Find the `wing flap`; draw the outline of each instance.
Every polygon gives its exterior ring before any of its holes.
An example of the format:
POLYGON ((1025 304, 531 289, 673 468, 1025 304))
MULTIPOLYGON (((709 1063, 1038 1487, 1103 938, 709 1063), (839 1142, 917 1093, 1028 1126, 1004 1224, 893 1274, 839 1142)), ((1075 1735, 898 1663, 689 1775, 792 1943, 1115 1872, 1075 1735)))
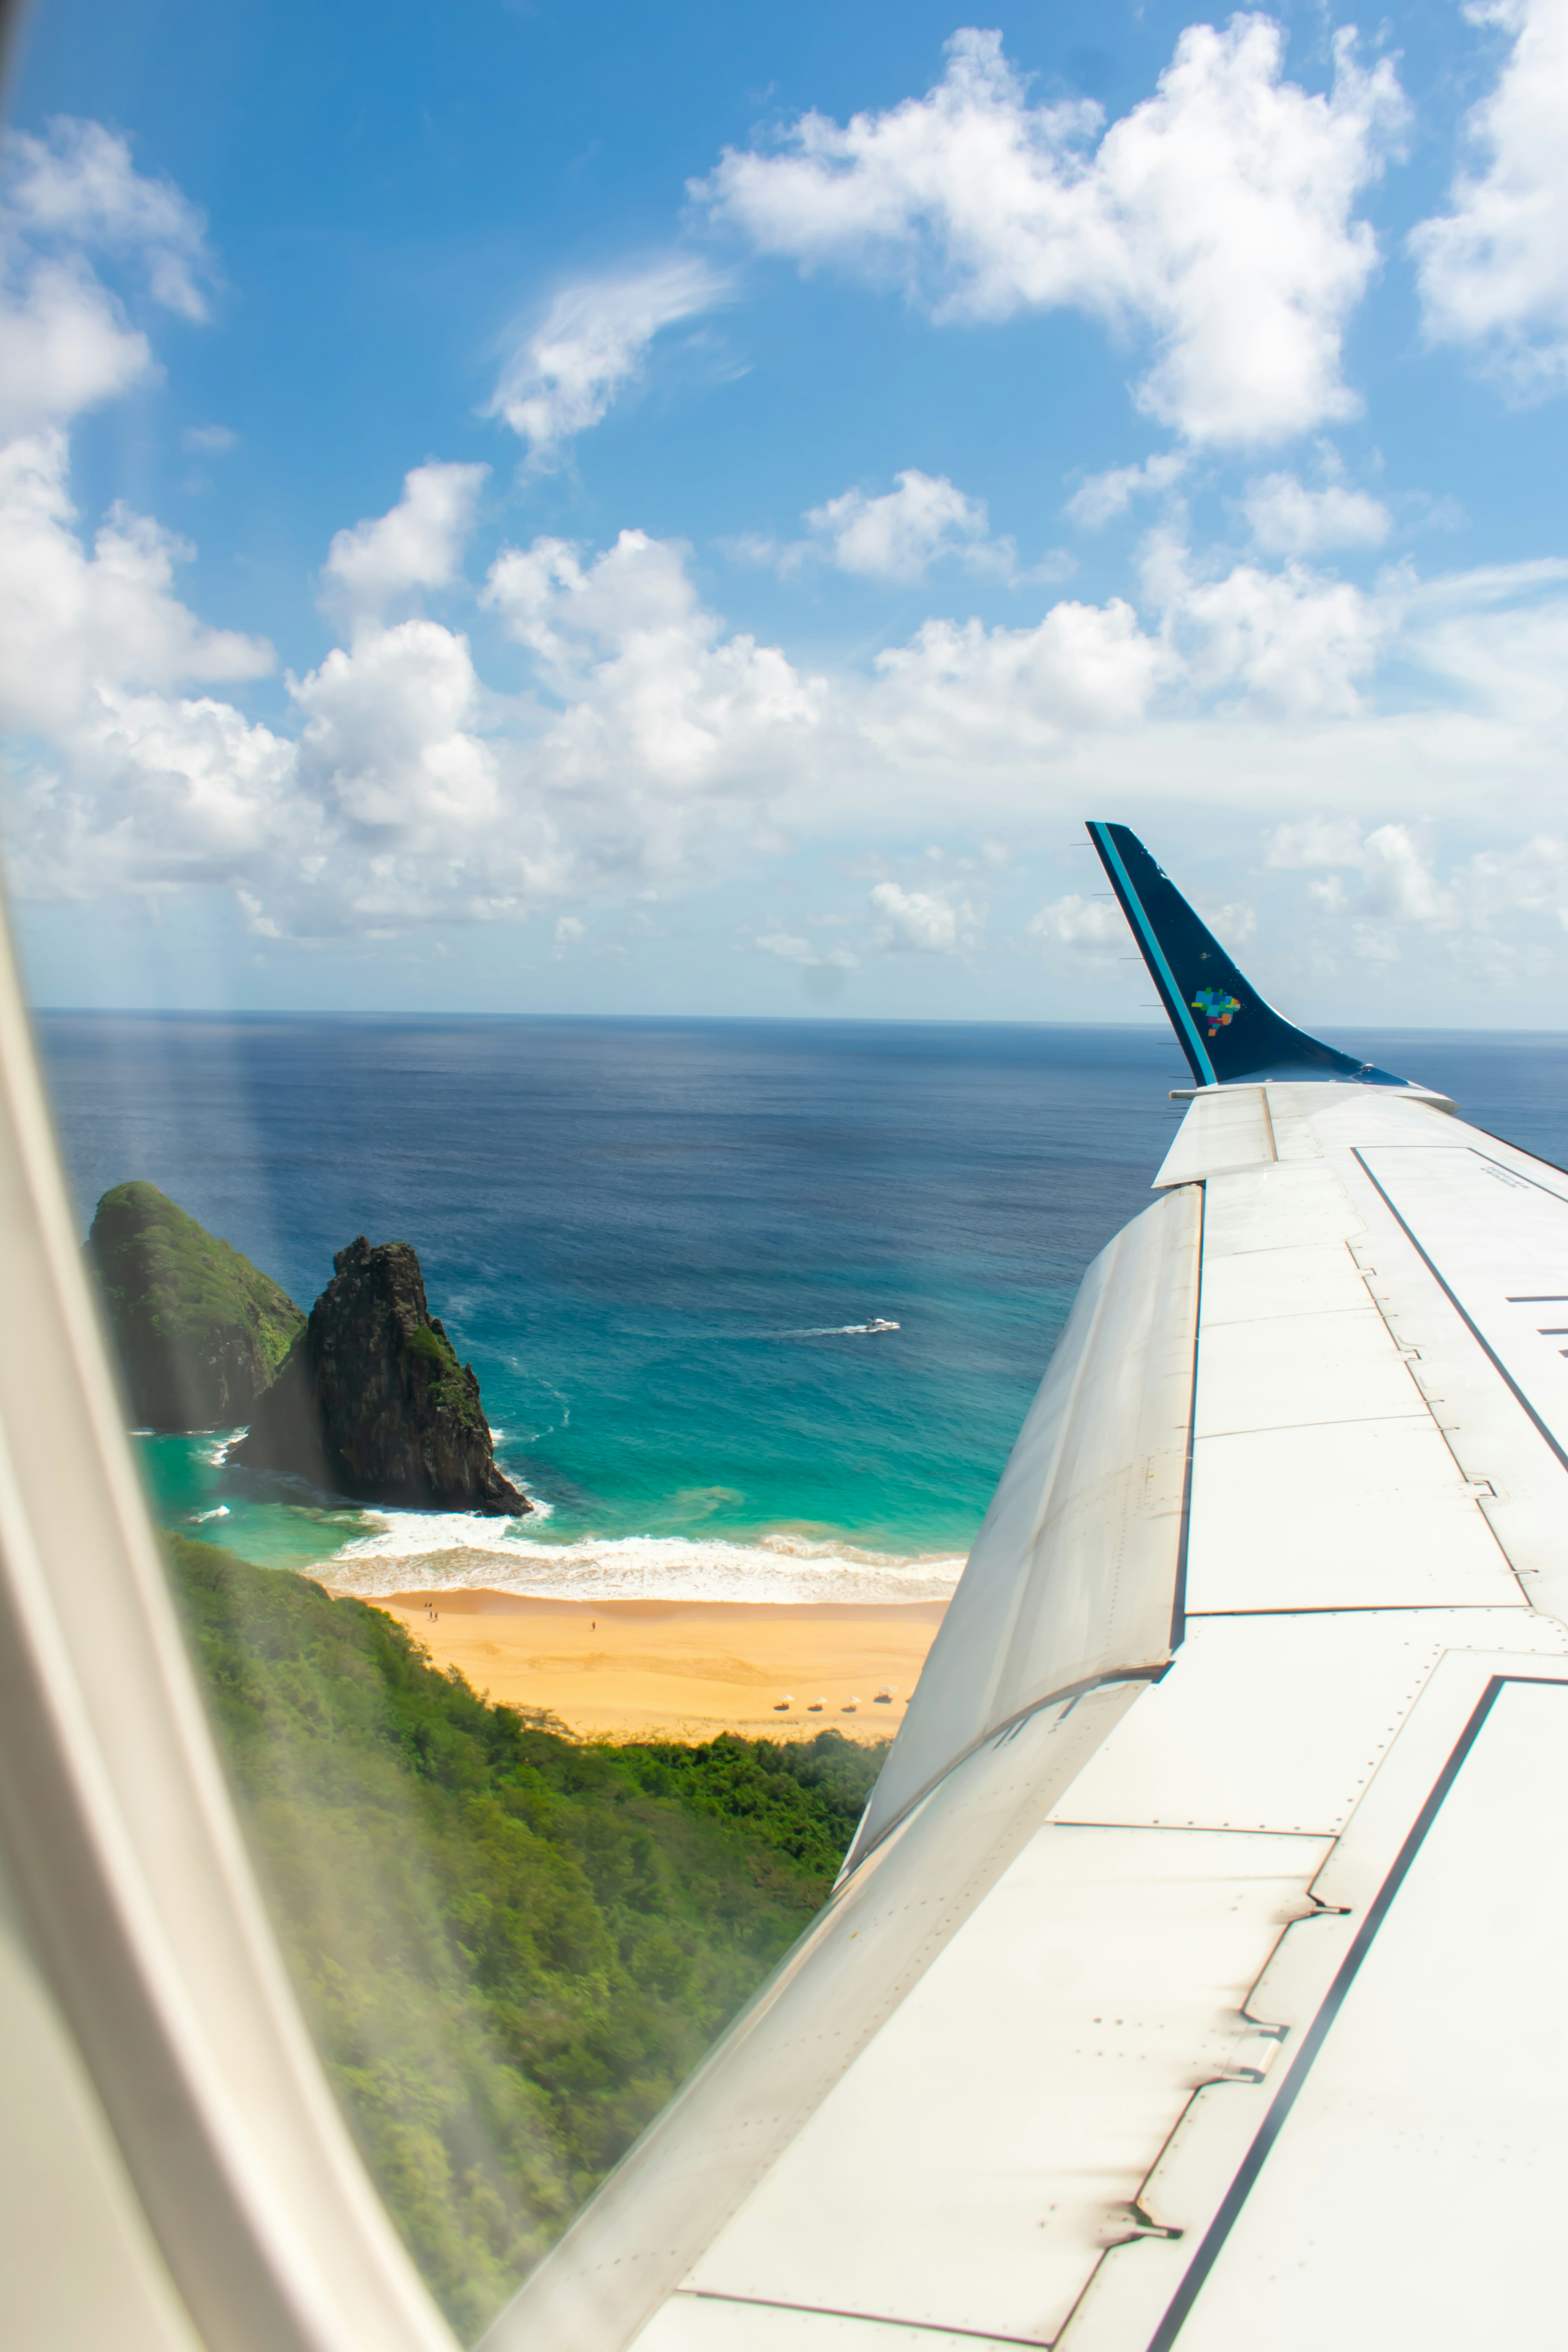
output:
POLYGON ((1198 1181, 1213 1174, 1272 1162, 1277 1157, 1265 1087, 1235 1086, 1194 1097, 1152 1185, 1155 1190, 1198 1181))

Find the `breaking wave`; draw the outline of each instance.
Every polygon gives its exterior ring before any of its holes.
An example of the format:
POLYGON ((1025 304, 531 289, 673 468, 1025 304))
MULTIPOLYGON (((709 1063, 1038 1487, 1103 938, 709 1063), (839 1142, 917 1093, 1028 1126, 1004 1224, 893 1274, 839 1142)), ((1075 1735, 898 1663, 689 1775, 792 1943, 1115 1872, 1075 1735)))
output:
POLYGON ((384 1513, 381 1528, 347 1545, 312 1572, 332 1590, 370 1598, 408 1589, 453 1590, 472 1587, 556 1599, 713 1601, 783 1603, 931 1601, 950 1599, 964 1563, 962 1554, 906 1559, 781 1528, 752 1543, 672 1537, 587 1538, 566 1545, 532 1542, 512 1522, 479 1520, 459 1514, 384 1513))

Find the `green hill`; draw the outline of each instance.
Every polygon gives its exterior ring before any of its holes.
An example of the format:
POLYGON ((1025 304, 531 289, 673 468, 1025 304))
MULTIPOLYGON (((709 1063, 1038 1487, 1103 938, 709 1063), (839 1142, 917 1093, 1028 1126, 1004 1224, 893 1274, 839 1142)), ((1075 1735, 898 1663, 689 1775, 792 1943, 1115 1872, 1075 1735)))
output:
POLYGON ((139 1423, 173 1430, 212 1428, 247 1421, 255 1400, 270 1382, 305 1318, 282 1289, 226 1242, 215 1237, 151 1183, 134 1181, 115 1186, 101 1196, 86 1244, 120 1358, 132 1416, 139 1423))
POLYGON ((403 1627, 383 1612, 284 1572, 257 1570, 209 1546, 171 1538, 174 1576, 241 1806, 307 2012, 367 2161, 429 2283, 462 2335, 472 2338, 806 1925, 826 1897, 884 1755, 828 1731, 798 1744, 721 1738, 701 1748, 582 1746, 479 1698, 456 1674, 440 1675, 403 1627))

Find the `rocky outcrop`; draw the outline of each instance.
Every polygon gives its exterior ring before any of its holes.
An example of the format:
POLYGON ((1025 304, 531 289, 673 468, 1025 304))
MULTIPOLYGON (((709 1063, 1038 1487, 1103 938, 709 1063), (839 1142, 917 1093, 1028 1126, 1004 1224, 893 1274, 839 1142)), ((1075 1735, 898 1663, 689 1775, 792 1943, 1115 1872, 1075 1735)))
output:
POLYGON ((248 1434, 227 1450, 230 1462, 299 1474, 316 1486, 368 1502, 520 1516, 531 1506, 498 1468, 473 1368, 460 1363, 440 1321, 429 1315, 417 1255, 407 1243, 371 1245, 363 1235, 334 1257, 334 1278, 316 1303, 273 1384, 257 1403, 248 1434))
POLYGON ((133 1421, 162 1430, 212 1429, 245 1421, 276 1373, 306 1318, 280 1287, 226 1242, 215 1237, 149 1181, 126 1181, 109 1190, 100 1201, 86 1246, 120 1360, 133 1421))

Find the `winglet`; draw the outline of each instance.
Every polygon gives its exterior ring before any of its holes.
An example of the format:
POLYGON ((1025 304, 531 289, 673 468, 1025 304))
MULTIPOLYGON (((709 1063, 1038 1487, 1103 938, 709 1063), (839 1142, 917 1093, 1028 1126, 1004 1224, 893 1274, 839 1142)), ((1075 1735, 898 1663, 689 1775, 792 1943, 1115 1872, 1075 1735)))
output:
POLYGON ((1090 820, 1087 828, 1199 1087, 1268 1078, 1346 1081, 1402 1088, 1412 1082, 1346 1055, 1298 1029, 1264 1002, 1129 827, 1090 820))

